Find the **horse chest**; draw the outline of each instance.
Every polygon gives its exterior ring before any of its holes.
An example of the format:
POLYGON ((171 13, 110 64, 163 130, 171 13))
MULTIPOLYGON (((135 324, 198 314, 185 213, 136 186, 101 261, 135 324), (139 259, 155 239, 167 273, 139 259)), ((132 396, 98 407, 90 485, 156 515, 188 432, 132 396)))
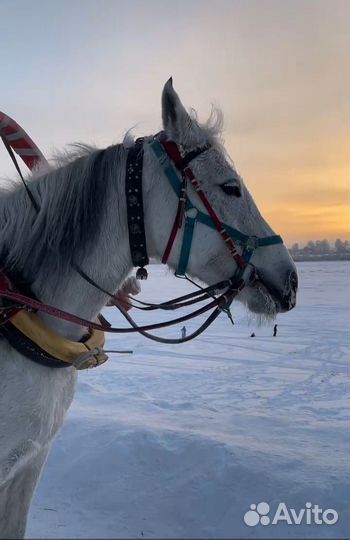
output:
POLYGON ((67 411, 73 399, 76 381, 76 370, 72 368, 54 370, 31 362, 13 350, 5 342, 0 342, 0 457, 2 474, 3 478, 26 461, 46 447, 49 447, 51 441, 62 425, 67 411))

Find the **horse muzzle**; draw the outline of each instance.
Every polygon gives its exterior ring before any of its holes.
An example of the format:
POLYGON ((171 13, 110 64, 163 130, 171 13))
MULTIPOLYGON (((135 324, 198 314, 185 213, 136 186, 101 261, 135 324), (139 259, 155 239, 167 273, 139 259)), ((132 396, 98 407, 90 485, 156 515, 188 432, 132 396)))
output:
POLYGON ((280 289, 273 285, 268 281, 262 278, 262 282, 273 299, 276 303, 278 312, 287 312, 294 308, 296 304, 296 299, 298 287, 298 277, 296 271, 293 270, 288 272, 285 279, 283 288, 280 289))
POLYGON ((255 290, 258 294, 255 300, 248 302, 248 307, 253 311, 260 313, 264 312, 266 308, 268 312, 274 311, 277 313, 282 313, 287 312, 294 308, 296 304, 296 300, 298 285, 298 278, 295 270, 289 270, 285 276, 282 286, 278 286, 272 281, 271 277, 266 275, 267 274, 259 270, 255 272, 254 277, 248 285, 248 288, 255 290))

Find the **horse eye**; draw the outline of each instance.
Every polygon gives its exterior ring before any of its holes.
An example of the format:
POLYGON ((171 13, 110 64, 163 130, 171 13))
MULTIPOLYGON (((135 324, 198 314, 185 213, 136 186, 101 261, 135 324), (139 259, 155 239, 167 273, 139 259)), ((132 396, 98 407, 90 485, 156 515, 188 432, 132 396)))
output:
POLYGON ((225 184, 220 185, 221 189, 228 195, 230 196, 241 197, 242 194, 239 186, 227 183, 225 184))

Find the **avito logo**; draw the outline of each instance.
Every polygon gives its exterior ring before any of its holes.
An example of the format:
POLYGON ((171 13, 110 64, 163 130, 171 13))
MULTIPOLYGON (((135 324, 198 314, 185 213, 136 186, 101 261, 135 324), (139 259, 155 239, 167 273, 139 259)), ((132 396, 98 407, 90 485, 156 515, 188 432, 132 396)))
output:
POLYGON ((253 527, 259 524, 266 526, 269 525, 276 525, 283 522, 289 525, 299 525, 303 524, 310 525, 314 524, 319 525, 332 525, 337 523, 339 517, 337 511, 333 509, 328 509, 324 510, 317 505, 307 502, 304 507, 298 510, 292 508, 288 508, 284 502, 280 502, 273 516, 270 515, 270 505, 264 501, 259 503, 250 505, 250 510, 244 514, 243 519, 247 526, 253 527))

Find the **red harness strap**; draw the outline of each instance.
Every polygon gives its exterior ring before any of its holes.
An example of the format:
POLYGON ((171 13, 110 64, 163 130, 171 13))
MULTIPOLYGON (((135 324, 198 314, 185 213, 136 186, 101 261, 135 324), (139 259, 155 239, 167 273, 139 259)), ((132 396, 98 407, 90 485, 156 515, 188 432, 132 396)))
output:
POLYGON ((181 229, 186 205, 186 180, 187 179, 183 178, 178 204, 177 210, 175 218, 171 232, 169 237, 167 245, 162 258, 162 263, 165 264, 167 263, 169 256, 175 240, 178 230, 181 229))
POLYGON ((184 172, 200 198, 213 221, 219 233, 222 237, 228 249, 229 250, 238 266, 243 269, 246 267, 246 263, 237 250, 235 245, 233 241, 227 232, 221 221, 218 217, 201 188, 201 187, 198 181, 194 176, 192 171, 190 168, 186 168, 184 172))
POLYGON ((160 142, 175 165, 178 169, 182 159, 182 157, 179 149, 177 145, 174 141, 168 140, 161 140, 160 142))
MULTIPOLYGON (((162 258, 162 263, 166 265, 172 248, 177 234, 182 225, 182 220, 185 209, 186 199, 186 180, 187 179, 183 178, 179 200, 176 214, 172 229, 168 240, 167 245, 162 258)), ((161 142, 167 153, 176 166, 180 163, 182 158, 178 147, 175 142, 165 140, 161 142)))

